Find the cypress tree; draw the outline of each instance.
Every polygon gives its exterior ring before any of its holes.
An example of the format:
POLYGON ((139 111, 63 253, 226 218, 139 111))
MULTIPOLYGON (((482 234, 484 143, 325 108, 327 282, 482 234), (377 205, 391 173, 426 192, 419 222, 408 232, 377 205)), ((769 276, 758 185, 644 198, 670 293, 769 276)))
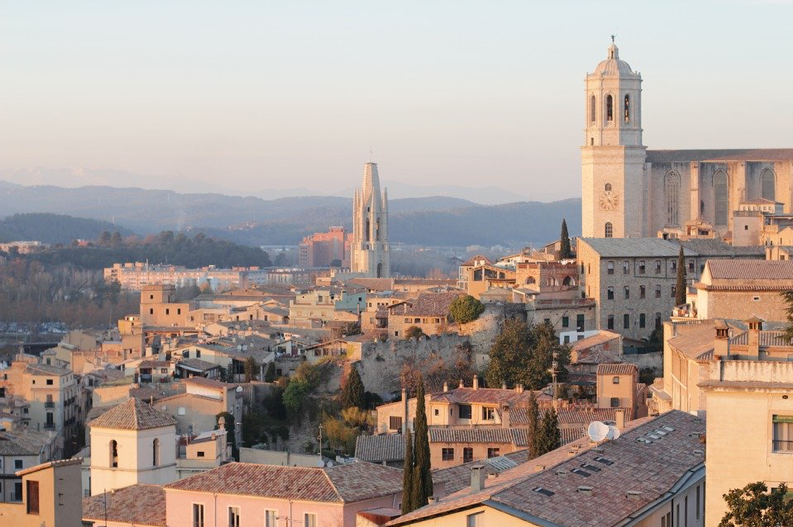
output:
POLYGON ((265 374, 265 382, 271 383, 276 380, 276 370, 274 362, 270 362, 267 367, 265 374))
POLYGON ((687 274, 685 264, 684 251, 681 244, 677 262, 677 277, 675 293, 675 306, 686 304, 687 288, 687 274))
POLYGON ((538 448, 540 440, 541 431, 539 419, 539 407, 537 402, 536 395, 532 393, 529 400, 528 415, 529 443, 529 458, 533 459, 537 457, 538 448))
POLYGON ((405 435, 404 439, 405 443, 404 450, 403 481, 402 501, 401 510, 403 515, 408 513, 415 509, 412 502, 413 494, 413 475, 414 457, 411 436, 409 430, 405 435))
POLYGON ((429 497, 433 495, 430 454, 427 419, 425 405, 425 390, 423 378, 420 376, 416 395, 417 401, 415 424, 415 462, 413 474, 413 496, 411 505, 416 509, 427 505, 429 497))
POLYGON ((561 230, 561 244, 559 256, 560 259, 568 259, 572 257, 572 253, 571 244, 568 232, 567 224, 565 219, 563 219, 561 230))
POLYGON ((365 389, 357 369, 353 366, 342 391, 341 397, 342 407, 344 409, 351 407, 355 407, 361 409, 365 409, 365 389))
POLYGON ((560 432, 558 426, 558 419, 557 414, 554 408, 550 408, 543 416, 540 427, 541 429, 541 441, 539 448, 538 456, 545 454, 560 447, 560 432))

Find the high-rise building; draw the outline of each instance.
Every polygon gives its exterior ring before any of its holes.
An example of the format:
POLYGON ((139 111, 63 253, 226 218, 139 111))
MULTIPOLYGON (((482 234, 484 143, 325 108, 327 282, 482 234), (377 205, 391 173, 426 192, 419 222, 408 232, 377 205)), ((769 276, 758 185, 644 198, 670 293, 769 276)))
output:
POLYGON ((379 177, 376 163, 369 162, 365 164, 362 185, 361 189, 356 190, 354 197, 353 216, 353 240, 351 250, 351 269, 353 273, 359 273, 366 277, 385 278, 390 277, 390 250, 388 242, 388 208, 387 189, 381 195, 379 177))
POLYGON ((299 246, 299 267, 304 268, 327 267, 331 266, 350 267, 349 247, 353 237, 341 226, 333 226, 326 232, 318 233, 305 237, 299 246))

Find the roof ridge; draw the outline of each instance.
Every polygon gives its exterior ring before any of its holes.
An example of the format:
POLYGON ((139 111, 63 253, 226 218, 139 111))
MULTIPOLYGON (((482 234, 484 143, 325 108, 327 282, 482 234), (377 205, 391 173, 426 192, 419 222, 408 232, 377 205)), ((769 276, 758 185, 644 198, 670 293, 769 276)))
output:
MULTIPOLYGON (((343 503, 347 503, 343 496, 333 481, 330 477, 326 468, 333 468, 331 467, 323 467, 319 469, 324 475, 333 490, 339 499, 343 503)), ((305 468, 311 468, 310 466, 305 468)))

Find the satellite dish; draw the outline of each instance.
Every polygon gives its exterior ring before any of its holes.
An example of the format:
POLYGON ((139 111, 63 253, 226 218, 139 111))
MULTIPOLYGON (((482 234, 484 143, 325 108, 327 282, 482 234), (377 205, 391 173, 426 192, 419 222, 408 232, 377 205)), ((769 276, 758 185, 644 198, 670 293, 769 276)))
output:
POLYGON ((592 421, 587 429, 587 433, 591 441, 598 443, 606 439, 609 433, 609 426, 600 421, 592 421))
POLYGON ((608 425, 608 428, 607 439, 612 440, 619 438, 621 434, 620 430, 614 425, 608 425))

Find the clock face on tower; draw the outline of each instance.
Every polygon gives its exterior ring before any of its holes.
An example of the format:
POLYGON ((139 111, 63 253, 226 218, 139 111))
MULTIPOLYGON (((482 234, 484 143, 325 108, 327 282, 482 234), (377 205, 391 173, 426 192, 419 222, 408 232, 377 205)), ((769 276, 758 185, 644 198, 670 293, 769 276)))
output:
POLYGON ((617 210, 619 206, 619 196, 617 192, 609 190, 600 193, 600 198, 599 202, 601 210, 610 211, 617 210))

